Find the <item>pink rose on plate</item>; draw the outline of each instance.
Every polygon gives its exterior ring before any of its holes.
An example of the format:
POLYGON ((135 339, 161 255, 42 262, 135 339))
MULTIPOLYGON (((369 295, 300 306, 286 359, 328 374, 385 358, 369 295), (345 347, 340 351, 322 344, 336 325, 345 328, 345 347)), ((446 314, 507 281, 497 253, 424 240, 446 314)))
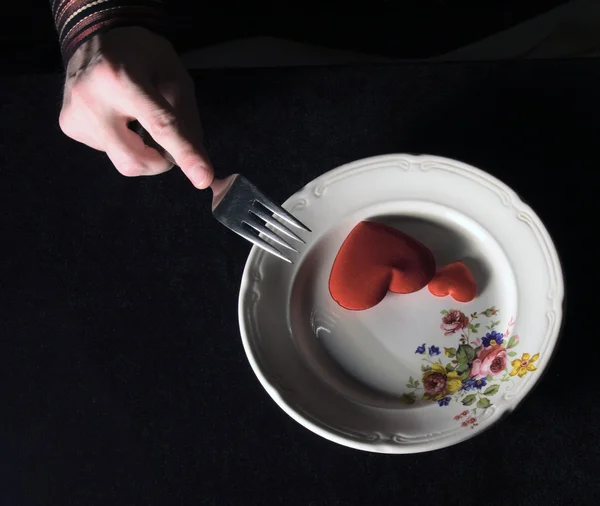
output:
POLYGON ((440 328, 444 331, 446 336, 453 334, 467 327, 469 323, 469 318, 465 314, 458 310, 451 310, 443 316, 442 320, 442 324, 440 328))
POLYGON ((475 360, 473 361, 470 376, 479 379, 484 378, 487 376, 496 376, 506 369, 508 361, 507 351, 502 345, 495 345, 480 350, 475 360))

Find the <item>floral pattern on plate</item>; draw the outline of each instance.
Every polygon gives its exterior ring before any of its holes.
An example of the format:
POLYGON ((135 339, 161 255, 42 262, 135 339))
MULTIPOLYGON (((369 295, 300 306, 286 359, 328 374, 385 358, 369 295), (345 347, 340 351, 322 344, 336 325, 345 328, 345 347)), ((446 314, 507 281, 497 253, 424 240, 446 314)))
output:
POLYGON ((505 332, 497 331, 501 321, 493 319, 500 312, 494 305, 481 312, 476 312, 468 316, 456 309, 443 310, 440 328, 446 338, 450 336, 458 337, 457 345, 441 349, 437 345, 424 343, 418 346, 414 352, 422 357, 421 380, 410 377, 406 385, 407 391, 402 396, 402 400, 408 404, 413 404, 418 400, 435 402, 441 407, 457 404, 470 409, 464 409, 453 418, 465 428, 473 428, 478 425, 477 415, 493 405, 492 399, 499 391, 503 383, 509 383, 537 369, 535 363, 539 358, 539 354, 522 353, 520 357, 514 349, 519 345, 519 336, 513 333, 515 322, 511 316, 505 332), (479 328, 484 324, 484 329, 479 328))

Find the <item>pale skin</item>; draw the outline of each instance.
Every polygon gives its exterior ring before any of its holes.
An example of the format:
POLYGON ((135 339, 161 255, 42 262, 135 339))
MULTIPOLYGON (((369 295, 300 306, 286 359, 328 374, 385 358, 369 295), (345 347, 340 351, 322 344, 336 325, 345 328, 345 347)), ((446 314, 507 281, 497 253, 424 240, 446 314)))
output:
POLYGON ((115 28, 104 34, 97 35, 80 46, 68 63, 64 90, 63 103, 59 119, 60 127, 65 134, 75 140, 106 153, 118 171, 125 176, 147 176, 163 173, 174 167, 155 150, 146 146, 138 135, 127 127, 135 119, 147 130, 155 141, 167 151, 197 189, 206 189, 214 182, 214 171, 202 144, 202 129, 197 106, 193 81, 171 45, 166 39, 140 27, 115 28))

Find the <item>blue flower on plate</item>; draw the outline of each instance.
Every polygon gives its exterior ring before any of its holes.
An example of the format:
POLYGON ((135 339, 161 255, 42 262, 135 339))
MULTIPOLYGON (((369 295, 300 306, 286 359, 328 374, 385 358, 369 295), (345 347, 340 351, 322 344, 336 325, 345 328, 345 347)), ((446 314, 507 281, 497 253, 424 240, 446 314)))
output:
POLYGON ((447 396, 443 398, 438 400, 437 402, 440 407, 447 406, 448 406, 451 400, 451 397, 447 396))
POLYGON ((426 345, 424 342, 422 345, 418 346, 415 352, 417 354, 424 354, 426 349, 426 345))
POLYGON ((462 385, 460 389, 460 390, 465 391, 469 391, 473 388, 473 384, 474 378, 470 378, 468 379, 463 381, 462 385))
POLYGON ((502 343, 504 339, 504 335, 495 331, 490 331, 492 332, 487 333, 485 337, 482 338, 482 343, 484 347, 487 347, 492 346, 496 344, 502 344, 502 343))
POLYGON ((430 356, 435 356, 440 355, 440 348, 433 345, 429 347, 428 351, 430 356))
POLYGON ((488 381, 484 378, 479 379, 475 380, 474 381, 474 388, 478 389, 479 390, 485 386, 486 386, 487 382, 488 381))
POLYGON ((485 386, 486 386, 487 382, 488 381, 484 378, 478 379, 472 378, 470 378, 463 382, 461 389, 465 391, 469 391, 474 388, 479 390, 485 386))

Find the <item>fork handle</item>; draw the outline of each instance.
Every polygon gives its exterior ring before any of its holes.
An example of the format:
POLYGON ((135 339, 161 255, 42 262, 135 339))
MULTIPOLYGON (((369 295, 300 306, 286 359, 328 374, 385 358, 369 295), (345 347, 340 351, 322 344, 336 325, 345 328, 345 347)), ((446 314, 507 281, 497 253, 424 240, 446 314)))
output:
POLYGON ((143 141, 146 146, 154 149, 164 158, 170 163, 176 166, 177 164, 172 156, 161 146, 154 140, 146 129, 136 120, 134 120, 128 124, 128 128, 134 132, 141 137, 143 141))

